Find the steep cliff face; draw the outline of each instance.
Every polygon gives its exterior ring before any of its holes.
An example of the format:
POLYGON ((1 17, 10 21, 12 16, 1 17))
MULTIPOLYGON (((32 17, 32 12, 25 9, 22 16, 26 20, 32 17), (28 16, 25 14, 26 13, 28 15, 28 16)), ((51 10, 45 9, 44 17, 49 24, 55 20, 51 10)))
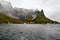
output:
POLYGON ((15 10, 15 15, 16 17, 21 18, 32 17, 34 15, 38 16, 42 16, 45 17, 43 9, 40 11, 38 9, 36 10, 30 9, 18 8, 13 9, 15 10))
POLYGON ((20 8, 16 8, 14 9, 15 13, 15 16, 19 18, 25 18, 29 16, 32 16, 34 13, 33 9, 28 9, 20 8))
POLYGON ((0 3, 0 12, 3 12, 10 16, 14 18, 26 18, 34 15, 37 14, 37 16, 44 16, 44 14, 43 10, 39 11, 39 10, 28 9, 20 8, 13 8, 10 2, 2 1, 0 3))
POLYGON ((10 2, 2 1, 0 3, 0 7, 3 9, 0 9, 0 10, 9 12, 10 10, 10 12, 13 11, 13 7, 11 6, 10 2))
POLYGON ((41 17, 41 16, 45 17, 43 9, 42 8, 40 12, 38 9, 34 11, 36 12, 33 14, 37 14, 36 15, 41 17))
POLYGON ((0 4, 0 12, 4 12, 6 14, 10 16, 12 16, 13 11, 14 12, 13 8, 10 3, 11 2, 1 1, 0 4))

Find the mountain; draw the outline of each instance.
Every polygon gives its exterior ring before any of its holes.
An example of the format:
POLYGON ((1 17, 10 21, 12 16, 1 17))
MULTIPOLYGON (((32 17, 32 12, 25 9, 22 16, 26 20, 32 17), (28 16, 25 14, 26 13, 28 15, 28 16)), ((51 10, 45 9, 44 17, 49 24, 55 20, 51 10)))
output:
POLYGON ((20 19, 13 18, 5 14, 0 12, 0 24, 20 24, 24 22, 20 19))
MULTIPOLYGON (((30 9, 18 8, 17 7, 13 8, 10 2, 2 1, 0 3, 0 12, 2 12, 14 18, 28 18, 26 17, 35 15, 35 14, 38 10, 40 12, 37 8, 36 10, 30 9)), ((44 16, 43 12, 42 14, 42 9, 41 12, 39 15, 43 15, 44 16)))
POLYGON ((0 13, 0 24, 21 24, 25 23, 30 24, 48 24, 46 23, 53 24, 60 24, 58 22, 50 20, 51 19, 45 18, 47 17, 38 16, 33 20, 32 21, 32 17, 29 17, 25 19, 20 19, 12 18, 9 16, 3 13, 0 13))
POLYGON ((9 12, 13 11, 13 7, 11 6, 10 2, 2 1, 0 3, 0 7, 3 9, 0 9, 2 11, 4 11, 7 12, 5 11, 9 12))
POLYGON ((26 18, 28 16, 32 16, 34 13, 33 9, 29 9, 19 8, 14 8, 15 14, 16 17, 21 18, 26 18))
POLYGON ((29 9, 19 8, 15 7, 15 8, 12 7, 10 2, 9 2, 4 1, 0 2, 0 23, 8 23, 19 24, 24 23, 31 24, 29 23, 34 24, 47 24, 48 23, 53 24, 60 23, 55 21, 54 21, 48 18, 44 15, 44 12, 42 8, 41 10, 35 9, 37 10, 29 9))
POLYGON ((13 7, 12 7, 10 2, 2 1, 0 3, 0 12, 2 12, 10 16, 12 16, 12 13, 14 13, 13 7))

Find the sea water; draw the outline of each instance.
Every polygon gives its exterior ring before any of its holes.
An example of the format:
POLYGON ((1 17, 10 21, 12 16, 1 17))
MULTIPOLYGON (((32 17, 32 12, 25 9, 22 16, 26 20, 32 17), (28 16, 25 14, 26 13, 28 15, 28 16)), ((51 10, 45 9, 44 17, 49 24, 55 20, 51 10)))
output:
POLYGON ((0 24, 0 40, 60 40, 60 25, 58 24, 0 24))

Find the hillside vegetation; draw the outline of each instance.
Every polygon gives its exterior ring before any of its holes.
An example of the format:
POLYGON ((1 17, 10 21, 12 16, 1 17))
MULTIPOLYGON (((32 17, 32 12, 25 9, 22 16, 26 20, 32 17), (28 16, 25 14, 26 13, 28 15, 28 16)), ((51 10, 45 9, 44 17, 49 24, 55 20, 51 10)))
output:
POLYGON ((15 24, 14 23, 16 24, 19 23, 24 23, 19 19, 11 18, 10 16, 0 13, 0 24, 11 23, 15 24))
POLYGON ((45 17, 40 16, 42 17, 37 16, 33 21, 32 18, 33 17, 28 17, 24 19, 20 19, 12 18, 9 16, 3 13, 0 13, 0 24, 21 24, 25 23, 30 24, 44 24, 51 23, 49 24, 57 23, 59 22, 53 21, 45 17))

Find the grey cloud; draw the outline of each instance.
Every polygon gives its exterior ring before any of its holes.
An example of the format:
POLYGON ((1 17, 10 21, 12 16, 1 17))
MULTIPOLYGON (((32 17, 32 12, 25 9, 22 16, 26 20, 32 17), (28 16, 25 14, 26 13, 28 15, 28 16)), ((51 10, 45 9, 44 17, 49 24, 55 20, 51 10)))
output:
POLYGON ((0 1, 4 1, 5 0, 0 0, 0 1))
POLYGON ((42 0, 42 3, 45 3, 49 0, 42 0))

